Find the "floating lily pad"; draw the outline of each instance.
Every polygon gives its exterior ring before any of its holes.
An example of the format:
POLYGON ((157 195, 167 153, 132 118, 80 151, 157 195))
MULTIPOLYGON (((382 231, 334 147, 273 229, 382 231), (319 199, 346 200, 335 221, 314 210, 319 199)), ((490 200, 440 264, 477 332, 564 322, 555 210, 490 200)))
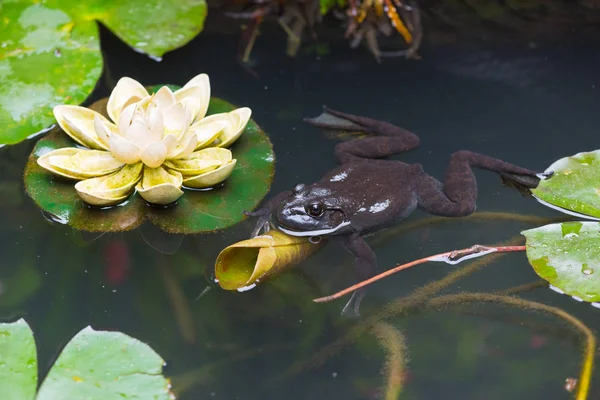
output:
POLYGON ((526 238, 526 252, 529 261, 538 275, 557 288, 570 295, 587 302, 600 302, 600 223, 591 222, 569 222, 545 225, 541 227, 521 232, 526 238))
POLYGON ((567 213, 600 218, 600 149, 590 152, 584 152, 560 159, 547 168, 546 172, 553 171, 554 175, 549 179, 541 180, 537 188, 531 190, 534 196, 548 205, 567 213))
POLYGON ((155 58, 159 58, 166 52, 184 45, 201 31, 206 14, 205 0, 143 0, 88 2, 76 0, 44 0, 35 2, 28 0, 14 0, 0 3, 0 127, 0 144, 18 143, 33 134, 43 131, 55 122, 51 109, 58 104, 81 104, 94 88, 102 72, 103 63, 100 48, 97 21, 101 22, 130 46, 155 58))
MULTIPOLYGON (((25 170, 25 187, 30 196, 49 218, 57 222, 67 224, 84 231, 124 231, 136 228, 147 218, 166 232, 175 233, 195 233, 223 229, 235 224, 245 218, 243 211, 254 209, 269 190, 274 170, 274 156, 271 143, 266 135, 256 123, 251 119, 242 135, 230 148, 237 163, 231 175, 222 185, 211 190, 187 190, 175 205, 165 208, 153 207, 146 204, 137 193, 130 197, 126 203, 107 209, 91 208, 82 201, 74 189, 74 182, 51 174, 40 167, 37 163, 37 158, 52 150, 64 147, 71 147, 76 144, 59 128, 55 128, 45 137, 39 140, 31 154, 25 170)), ((231 111, 237 108, 226 101, 212 97, 207 115, 231 111)), ((95 103, 92 108, 106 105, 106 98, 95 103)))
POLYGON ((37 379, 37 360, 35 342, 29 325, 22 319, 14 323, 0 324, 0 383, 0 392, 4 398, 15 400, 46 400, 63 398, 76 399, 103 399, 114 398, 167 399, 172 398, 169 381, 162 375, 163 360, 147 345, 120 332, 96 331, 88 327, 79 332, 64 348, 42 384, 36 397, 37 379))

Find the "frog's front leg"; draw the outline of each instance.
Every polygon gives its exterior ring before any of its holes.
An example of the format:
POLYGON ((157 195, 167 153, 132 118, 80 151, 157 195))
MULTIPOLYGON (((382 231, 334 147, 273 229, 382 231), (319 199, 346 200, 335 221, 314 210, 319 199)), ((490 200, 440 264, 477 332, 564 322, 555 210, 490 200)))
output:
POLYGON ((545 179, 552 174, 546 175, 507 163, 498 159, 470 151, 463 150, 452 154, 443 185, 433 177, 426 175, 422 177, 417 187, 418 204, 421 208, 430 213, 443 216, 459 217, 469 215, 475 211, 477 195, 477 183, 471 167, 489 170, 497 173, 518 187, 530 189, 538 186, 540 179, 545 179))
POLYGON ((385 157, 416 148, 419 144, 419 137, 405 129, 387 122, 341 112, 324 107, 324 112, 316 118, 305 118, 304 121, 314 126, 324 129, 346 131, 356 131, 376 135, 376 137, 369 137, 338 144, 335 148, 335 156, 338 162, 342 164, 358 159, 368 158, 369 159, 385 157))
MULTIPOLYGON (((377 259, 375 253, 361 236, 357 234, 353 234, 342 238, 342 243, 347 250, 355 256, 355 269, 358 280, 361 281, 368 279, 376 275, 377 267, 377 259)), ((359 315, 360 304, 366 292, 366 288, 361 288, 354 292, 348 302, 344 307, 342 311, 342 315, 350 312, 357 316, 359 315)))
POLYGON ((277 208, 281 202, 292 194, 292 191, 284 191, 274 196, 265 202, 262 207, 252 212, 244 211, 243 213, 248 216, 253 217, 259 217, 252 232, 251 237, 253 238, 257 236, 261 233, 267 233, 270 229, 270 220, 273 213, 277 208))

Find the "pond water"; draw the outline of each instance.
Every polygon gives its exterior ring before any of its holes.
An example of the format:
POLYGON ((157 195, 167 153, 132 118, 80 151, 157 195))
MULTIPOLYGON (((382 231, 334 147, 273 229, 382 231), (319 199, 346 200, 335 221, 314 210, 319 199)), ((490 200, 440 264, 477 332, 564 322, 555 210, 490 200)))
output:
MULTIPOLYGON (((244 293, 223 291, 212 280, 214 261, 220 249, 249 235, 253 221, 245 221, 225 231, 210 235, 172 236, 146 225, 132 232, 102 235, 82 233, 46 220, 22 189, 22 170, 33 141, 0 150, 3 174, 0 186, 0 252, 3 258, 0 279, 0 320, 25 317, 36 334, 42 374, 46 372, 66 342, 83 327, 122 331, 151 345, 168 363, 164 373, 171 377, 179 399, 376 399, 386 387, 385 347, 404 334, 407 349, 403 399, 566 399, 573 395, 564 389, 566 377, 578 377, 583 343, 580 334, 557 317, 492 304, 439 309, 390 307, 390 303, 469 265, 425 264, 375 283, 362 304, 362 318, 355 320, 339 316, 346 299, 324 304, 312 303, 313 298, 327 295, 354 282, 353 258, 333 244, 290 271, 244 293), (379 329, 393 334, 380 341, 372 329, 362 329, 377 315, 379 329)), ((93 98, 106 97, 118 77, 130 76, 145 84, 164 83, 182 84, 201 71, 209 74, 214 95, 253 109, 253 117, 271 137, 277 158, 272 194, 292 187, 296 182, 312 182, 335 165, 333 148, 337 141, 301 122, 302 117, 319 115, 322 105, 395 123, 420 135, 421 147, 398 158, 423 164, 427 171, 441 180, 452 151, 467 149, 497 157, 528 168, 542 170, 559 157, 595 149, 600 125, 600 54, 596 43, 567 39, 560 43, 511 43, 503 45, 475 42, 425 46, 422 60, 386 59, 379 66, 364 49, 351 50, 342 39, 329 43, 329 54, 301 53, 295 60, 285 56, 285 36, 266 30, 254 49, 252 67, 259 76, 253 76, 235 62, 239 36, 207 31, 183 48, 166 55, 160 64, 135 53, 105 31, 102 40, 108 69, 93 98)), ((381 271, 417 258, 474 244, 492 244, 518 239, 520 232, 563 216, 504 186, 494 174, 478 171, 480 219, 454 219, 441 222, 418 210, 409 219, 410 229, 384 232, 369 239, 377 254, 381 271), (488 212, 503 213, 494 219, 488 212)), ((522 252, 497 257, 477 271, 428 296, 465 291, 491 292, 537 281, 522 252)), ((521 296, 566 310, 596 330, 600 330, 600 310, 542 287, 521 296)), ((600 397, 600 376, 595 374, 591 398, 600 397)))

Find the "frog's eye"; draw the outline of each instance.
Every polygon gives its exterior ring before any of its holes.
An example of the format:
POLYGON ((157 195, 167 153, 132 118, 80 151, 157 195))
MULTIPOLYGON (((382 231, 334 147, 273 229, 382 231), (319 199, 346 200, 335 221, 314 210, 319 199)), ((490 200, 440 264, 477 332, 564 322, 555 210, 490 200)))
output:
POLYGON ((312 203, 306 207, 306 211, 310 216, 314 217, 318 217, 322 215, 324 213, 325 209, 322 203, 312 203))

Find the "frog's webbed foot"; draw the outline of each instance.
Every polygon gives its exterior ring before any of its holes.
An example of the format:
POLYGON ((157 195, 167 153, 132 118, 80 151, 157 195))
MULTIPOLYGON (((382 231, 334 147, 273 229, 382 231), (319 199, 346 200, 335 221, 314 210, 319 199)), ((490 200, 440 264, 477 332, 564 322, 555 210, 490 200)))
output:
POLYGON ((511 187, 515 189, 520 192, 524 196, 530 196, 531 194, 530 189, 536 188, 541 180, 549 179, 553 174, 552 170, 551 172, 532 175, 519 174, 504 172, 500 172, 500 176, 502 181, 505 186, 511 187))
MULTIPOLYGON (((377 265, 376 255, 363 238, 357 235, 354 235, 344 238, 342 243, 346 249, 354 255, 355 259, 355 264, 356 274, 359 281, 368 279, 376 275, 377 265)), ((360 314, 360 305, 366 293, 366 288, 361 288, 354 292, 350 299, 344 307, 341 313, 343 315, 358 317, 360 314)))

